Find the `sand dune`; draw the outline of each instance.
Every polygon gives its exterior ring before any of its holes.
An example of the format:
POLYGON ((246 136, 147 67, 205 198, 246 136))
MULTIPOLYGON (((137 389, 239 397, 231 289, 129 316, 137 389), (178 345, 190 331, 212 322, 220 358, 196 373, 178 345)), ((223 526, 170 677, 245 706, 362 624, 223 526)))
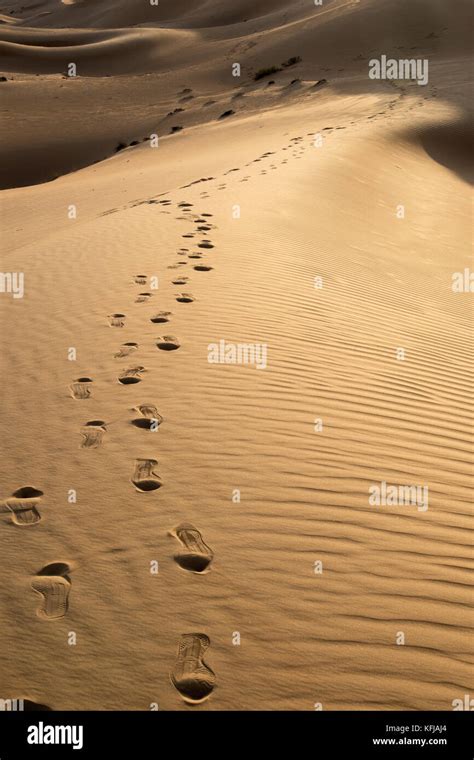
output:
MULTIPOLYGON (((363 3, 333 3, 308 15, 308 3, 294 3, 286 12, 278 2, 254 6, 259 18, 247 18, 239 4, 231 4, 237 23, 225 22, 220 3, 197 3, 193 8, 223 21, 221 26, 210 28, 204 16, 196 28, 189 24, 190 3, 179 5, 162 4, 154 10, 173 14, 173 24, 187 28, 139 27, 120 28, 96 29, 87 14, 105 12, 112 14, 117 3, 86 3, 69 6, 53 5, 62 13, 77 12, 76 29, 35 29, 16 24, 0 28, 0 48, 8 81, 2 85, 8 109, 2 121, 0 153, 0 187, 4 188, 47 181, 113 155, 119 146, 128 146, 154 133, 167 134, 173 129, 211 123, 227 110, 234 110, 237 116, 246 116, 249 110, 280 108, 282 97, 295 98, 308 93, 298 84, 288 87, 295 78, 310 86, 324 78, 341 93, 369 93, 374 86, 367 77, 367 59, 383 48, 405 57, 415 49, 418 55, 455 64, 463 80, 468 69, 469 27, 463 22, 468 10, 463 0, 458 0, 459 13, 446 13, 443 4, 419 1, 414 12, 411 3, 388 0, 382 4, 367 0, 363 3), (253 78, 258 69, 280 65, 298 54, 303 61, 256 83, 253 78), (15 117, 17 107, 24 110, 28 103, 28 117, 19 132, 15 117), (61 119, 52 126, 48 115, 61 102, 61 119), (233 77, 233 63, 241 64, 241 77, 233 77), (75 65, 75 77, 67 76, 71 62, 75 65), (18 152, 25 157, 20 167, 15 157, 18 152), (190 95, 178 95, 185 89, 191 89, 190 95), (274 79, 274 90, 266 85, 274 79)), ((441 81, 443 100, 451 100, 451 88, 441 81)), ((144 8, 143 4, 121 3, 131 13, 144 8)), ((452 102, 467 108, 466 93, 452 102)), ((417 98, 420 88, 415 85, 406 88, 417 98)), ((389 84, 378 82, 378 91, 389 84)), ((143 23, 140 14, 134 22, 143 23)), ((447 79, 452 86, 452 71, 447 79)))
POLYGON ((159 66, 160 60, 165 61, 176 46, 183 46, 187 33, 170 30, 148 30, 144 29, 113 31, 69 31, 62 33, 59 39, 55 30, 48 30, 41 32, 31 29, 18 31, 18 26, 4 30, 4 39, 0 44, 0 49, 4 57, 4 69, 23 72, 60 73, 67 74, 68 66, 72 59, 80 74, 84 76, 98 74, 102 76, 110 76, 110 72, 118 74, 148 71, 155 65, 159 66))
POLYGON ((231 24, 244 24, 251 20, 279 16, 289 18, 311 16, 312 10, 304 0, 297 0, 289 7, 285 0, 241 0, 237 3, 224 5, 216 0, 166 0, 154 5, 141 0, 81 0, 67 2, 56 0, 45 0, 28 7, 17 8, 17 3, 6 4, 5 10, 11 10, 22 23, 59 28, 75 26, 84 27, 106 28, 125 27, 150 23, 186 27, 184 28, 223 26, 231 24))
POLYGON ((470 689, 470 502, 472 498, 472 293, 453 290, 453 275, 470 267, 469 123, 466 3, 429 2, 329 3, 321 10, 304 3, 260 2, 160 2, 158 13, 140 2, 61 3, 46 0, 19 11, 17 2, 2 5, 0 13, 15 20, 1 27, 6 114, 2 143, 15 152, 2 171, 3 270, 24 274, 24 298, 1 292, 3 393, 1 413, 7 444, 0 475, 3 656, 0 660, 2 694, 54 709, 193 710, 331 710, 447 710, 470 689), (430 83, 374 81, 366 76, 369 58, 402 49, 399 54, 430 58, 430 83), (373 506, 368 492, 380 483, 428 488, 429 503, 373 506), (61 77, 72 51, 79 77, 61 77), (281 70, 255 80, 257 70, 274 65, 281 70), (242 64, 242 77, 231 77, 235 61, 242 64))

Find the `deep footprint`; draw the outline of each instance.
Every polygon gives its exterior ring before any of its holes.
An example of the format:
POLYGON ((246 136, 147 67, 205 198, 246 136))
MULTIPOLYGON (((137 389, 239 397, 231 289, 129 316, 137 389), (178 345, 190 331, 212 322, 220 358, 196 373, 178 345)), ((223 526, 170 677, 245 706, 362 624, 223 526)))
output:
POLYGON ((117 353, 114 354, 114 358, 125 358, 138 349, 138 344, 134 342, 123 343, 122 345, 117 353))
POLYGON ((94 449, 98 448, 102 445, 103 437, 106 431, 106 422, 99 420, 94 420, 86 423, 81 432, 83 439, 81 444, 81 448, 90 449, 94 449))
POLYGON ((182 293, 177 296, 176 301, 180 303, 190 303, 196 300, 195 299, 191 294, 186 293, 182 293))
POLYGON ((154 323, 164 323, 168 322, 171 315, 171 312, 170 312, 163 311, 156 314, 152 317, 151 317, 150 321, 154 323))
POLYGON ((69 577, 70 567, 67 563, 60 562, 56 562, 46 566, 36 575, 31 584, 33 589, 42 596, 42 605, 37 611, 37 615, 41 618, 47 620, 55 620, 64 617, 68 609, 71 582, 69 577))
POLYGON ((203 573, 209 566, 213 558, 213 553, 209 546, 206 545, 199 530, 189 523, 184 523, 177 527, 172 533, 182 545, 182 549, 174 558, 178 565, 184 569, 196 573, 203 573))
POLYGON ((194 704, 200 703, 207 699, 217 684, 215 674, 203 660, 203 656, 210 645, 210 640, 207 635, 200 633, 189 633, 182 635, 178 648, 177 659, 173 670, 170 675, 171 681, 186 702, 194 704))
POLYGON ((109 322, 111 327, 117 327, 121 328, 124 327, 125 323, 126 315, 118 313, 109 316, 109 322))
POLYGON ((26 486, 16 490, 13 494, 11 498, 6 501, 5 505, 11 514, 11 520, 15 525, 22 526, 29 526, 34 525, 40 522, 42 518, 37 507, 40 499, 43 495, 42 491, 30 486, 26 486))
POLYGON ((71 384, 70 388, 73 398, 78 400, 82 400, 90 398, 92 394, 92 390, 91 385, 93 381, 90 377, 81 377, 76 380, 71 384))
POLYGON ((173 336, 164 336, 157 338, 156 344, 158 349, 167 351, 171 351, 176 350, 180 348, 180 344, 177 338, 173 336))
POLYGON ((148 301, 152 296, 152 293, 148 292, 139 293, 135 300, 136 303, 144 303, 148 301))
POLYGON ((119 384, 126 385, 136 384, 142 381, 141 375, 145 370, 145 368, 141 366, 126 369, 119 377, 118 380, 119 384))
POLYGON ((159 414, 157 409, 154 405, 148 404, 143 404, 135 408, 136 411, 140 413, 141 417, 132 421, 132 424, 136 427, 147 430, 156 431, 163 421, 163 417, 159 414))
POLYGON ((38 711, 42 712, 47 711, 54 711, 50 706, 27 699, 23 699, 23 711, 38 711))
POLYGON ((159 476, 154 471, 154 467, 158 465, 158 461, 153 459, 136 459, 135 468, 132 478, 132 482, 137 490, 140 492, 148 492, 156 490, 162 486, 162 482, 159 476))

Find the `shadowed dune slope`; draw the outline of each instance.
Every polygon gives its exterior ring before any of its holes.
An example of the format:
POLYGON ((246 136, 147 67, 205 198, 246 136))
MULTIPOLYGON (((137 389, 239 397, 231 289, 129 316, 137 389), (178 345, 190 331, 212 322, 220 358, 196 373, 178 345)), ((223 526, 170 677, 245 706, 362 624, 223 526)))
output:
MULTIPOLYGON (((407 58, 415 50, 432 64, 445 58, 460 60, 468 47, 469 29, 462 19, 466 16, 466 0, 456 0, 456 14, 442 2, 396 0, 331 3, 321 8, 298 2, 287 8, 279 0, 257 3, 248 21, 242 21, 247 4, 241 0, 224 9, 215 1, 187 3, 161 3, 156 8, 142 3, 87 2, 69 5, 51 1, 35 4, 35 11, 51 14, 35 21, 61 25, 55 14, 77 14, 69 20, 78 29, 31 28, 23 23, 34 23, 26 8, 19 15, 19 3, 2 6, 0 12, 13 23, 0 25, 1 65, 9 80, 1 85, 7 108, 1 125, 0 188, 43 182, 110 157, 119 149, 155 133, 164 136, 175 130, 188 129, 217 120, 223 112, 234 111, 233 118, 243 118, 256 111, 276 110, 285 102, 314 97, 315 121, 324 91, 309 91, 316 81, 325 78, 336 93, 380 93, 391 87, 399 94, 407 90, 416 97, 425 93, 410 82, 398 91, 394 84, 368 79, 368 61, 382 50, 407 58), (254 83, 254 75, 261 67, 278 66, 296 54, 303 59, 295 66, 273 74, 274 88, 268 88, 269 77, 254 83), (122 23, 150 23, 148 16, 155 11, 164 14, 162 23, 182 28, 138 27, 118 28, 122 23), (17 129, 15 115, 29 103, 21 132, 17 129), (77 77, 63 77, 71 62, 77 67, 77 77), (49 113, 60 107, 62 118, 49 121, 49 113), (241 77, 231 75, 234 62, 241 64, 241 77), (100 16, 109 27, 101 30, 93 19, 100 16), (20 164, 13 158, 19 150, 25 158, 20 164), (212 16, 217 23, 211 28, 205 28, 212 16), (16 5, 16 17, 5 15, 16 5), (228 19, 227 13, 235 14, 235 24, 228 19)), ((452 98, 452 80, 440 83, 435 69, 431 70, 429 92, 448 101, 452 98)), ((428 152, 436 160, 439 153, 428 134, 428 152)), ((460 63, 456 76, 465 78, 460 63)))
MULTIPOLYGON (((283 15, 287 19, 301 18, 312 13, 315 9, 305 0, 295 0, 289 4, 284 0, 237 0, 233 2, 223 3, 218 0, 161 0, 156 6, 145 0, 81 0, 66 3, 59 0, 44 0, 28 6, 18 3, 6 3, 1 10, 4 14, 12 12, 12 17, 27 25, 58 27, 84 27, 97 28, 126 27, 147 24, 163 24, 189 28, 198 26, 207 27, 246 23, 250 20, 260 19, 277 14, 283 15)), ((325 7, 341 5, 335 0, 329 0, 325 7)))
MULTIPOLYGON (((306 61, 321 65, 337 53, 339 67, 354 64, 355 57, 376 55, 382 50, 397 56, 408 57, 416 45, 417 55, 424 53, 434 56, 453 54, 459 55, 470 49, 470 30, 463 20, 466 0, 455 0, 460 12, 455 13, 442 2, 430 0, 419 0, 414 4, 405 0, 389 0, 381 4, 370 0, 356 4, 352 2, 333 3, 327 7, 312 7, 309 14, 307 3, 297 3, 291 12, 268 13, 270 8, 280 8, 281 3, 275 0, 262 6, 262 16, 247 22, 242 22, 244 4, 232 4, 232 13, 237 23, 220 24, 215 30, 207 29, 205 16, 199 24, 192 24, 192 13, 174 14, 181 19, 180 27, 190 29, 202 28, 202 36, 180 37, 169 30, 131 28, 133 23, 123 24, 129 27, 104 36, 85 29, 95 26, 85 18, 78 18, 76 25, 83 31, 59 30, 34 33, 23 25, 11 24, 0 27, 2 66, 5 71, 48 73, 60 72, 69 61, 69 46, 74 45, 74 55, 84 75, 106 76, 111 74, 159 71, 166 60, 167 68, 183 68, 193 62, 186 54, 186 42, 192 40, 196 62, 205 59, 212 62, 216 76, 230 75, 231 62, 238 61, 245 68, 259 64, 274 65, 295 54, 302 55, 306 61), (175 47, 171 55, 169 48, 170 43, 175 47)), ((104 25, 110 28, 121 27, 116 9, 114 18, 104 25)), ((209 6, 222 22, 221 6, 213 1, 209 6)), ((54 19, 48 16, 48 25, 54 28, 54 19)), ((34 27, 34 20, 29 18, 28 23, 34 27)), ((77 9, 87 11, 88 5, 77 9)))

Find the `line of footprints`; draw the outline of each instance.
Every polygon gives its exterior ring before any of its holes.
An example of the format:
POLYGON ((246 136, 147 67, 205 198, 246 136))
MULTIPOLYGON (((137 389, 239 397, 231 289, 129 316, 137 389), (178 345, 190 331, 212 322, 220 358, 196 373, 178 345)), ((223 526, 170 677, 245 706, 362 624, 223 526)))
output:
MULTIPOLYGON (((202 633, 184 633, 179 642, 176 661, 170 676, 172 682, 186 702, 196 704, 208 698, 216 684, 215 674, 204 661, 204 656, 211 643, 209 637, 202 633)), ((53 621, 64 617, 68 610, 72 567, 67 562, 55 562, 44 566, 32 580, 32 589, 42 597, 37 613, 42 620, 53 621)), ((207 571, 213 559, 213 552, 205 543, 199 530, 185 522, 169 533, 180 543, 180 548, 174 559, 180 567, 189 572, 200 573, 207 571)), ((43 492, 28 485, 15 491, 11 497, 0 504, 0 513, 10 517, 14 525, 22 527, 36 525, 42 520, 40 509, 43 492)), ((163 484, 156 471, 157 459, 136 459, 131 481, 136 490, 142 493, 157 491, 163 484)), ((210 272, 213 267, 202 261, 203 251, 215 248, 209 238, 203 238, 197 244, 198 251, 191 252, 185 246, 179 250, 180 260, 168 268, 180 270, 190 259, 196 272, 210 272)), ((92 420, 84 423, 80 448, 90 450, 100 448, 107 431, 107 423, 101 420, 92 420)), ((141 430, 155 431, 164 421, 154 404, 144 403, 134 409, 139 416, 131 423, 141 430)), ((182 218, 196 225, 195 231, 182 235, 187 239, 211 230, 213 226, 210 221, 212 214, 195 215, 191 212, 192 204, 181 201, 178 206, 182 218)), ((93 378, 80 376, 70 384, 70 393, 74 400, 83 401, 92 398, 93 378)), ((118 382, 125 386, 139 383, 146 368, 134 365, 119 373, 118 382)), ((171 352, 180 349, 180 343, 175 336, 165 335, 157 338, 156 345, 159 350, 171 352)), ((124 342, 113 356, 118 360, 129 358, 139 349, 138 342, 124 342)), ((125 328, 126 314, 116 313, 108 317, 111 328, 125 328)), ((172 316, 171 312, 159 311, 150 318, 153 324, 162 324, 169 322, 172 316)), ((177 293, 176 302, 188 304, 196 300, 189 292, 177 293)), ((152 292, 138 292, 135 303, 146 303, 153 297, 152 292)), ((172 285, 186 285, 189 278, 180 274, 172 277, 172 285)), ((148 279, 146 275, 140 274, 134 277, 135 285, 146 286, 148 279)), ((172 205, 170 199, 157 202, 164 207, 172 205)))

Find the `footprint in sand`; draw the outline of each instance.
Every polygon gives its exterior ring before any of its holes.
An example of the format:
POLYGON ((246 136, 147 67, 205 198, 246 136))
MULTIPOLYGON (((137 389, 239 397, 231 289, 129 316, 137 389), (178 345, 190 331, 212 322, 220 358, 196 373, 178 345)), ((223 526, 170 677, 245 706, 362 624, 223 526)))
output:
POLYGON ((37 611, 37 615, 41 618, 47 620, 55 620, 64 617, 68 609, 69 596, 71 585, 71 581, 68 575, 71 569, 67 563, 60 562, 56 562, 47 565, 35 576, 31 584, 32 588, 42 596, 42 603, 37 611))
POLYGON ((29 526, 34 525, 40 522, 42 518, 37 508, 40 500, 43 495, 42 491, 30 486, 26 486, 16 490, 10 499, 6 500, 4 505, 11 515, 11 519, 14 524, 20 526, 29 526))
POLYGON ((211 271, 213 268, 213 267, 206 265, 197 265, 192 268, 196 271, 205 272, 211 271))
POLYGON ((156 344, 158 349, 168 351, 172 351, 176 350, 180 348, 180 344, 177 338, 173 336, 163 336, 157 338, 157 342, 156 344))
POLYGON ((136 384, 142 381, 141 375, 146 369, 142 366, 137 366, 126 370, 119 376, 118 381, 121 385, 126 385, 136 384))
POLYGON ((187 283, 189 279, 189 277, 185 276, 179 276, 172 280, 172 284, 177 285, 183 285, 187 283))
POLYGON ((206 217, 208 218, 213 217, 213 214, 209 213, 202 213, 201 215, 202 217, 206 217))
POLYGON ((135 487, 140 492, 148 492, 156 490, 162 486, 162 482, 159 476, 154 471, 154 467, 158 465, 158 461, 154 459, 137 459, 135 463, 135 469, 131 480, 135 487))
POLYGON ((123 343, 122 345, 117 353, 114 354, 114 358, 123 358, 127 357, 131 354, 138 349, 138 344, 134 342, 123 343))
POLYGON ((164 323, 168 322, 170 317, 172 314, 171 312, 164 311, 160 312, 159 312, 149 319, 153 323, 164 323))
POLYGON ((210 231, 212 228, 211 226, 207 225, 198 225, 197 227, 197 231, 202 232, 210 231))
POLYGON ((170 675, 171 681, 186 702, 195 704, 200 703, 207 699, 217 684, 215 674, 203 660, 204 655, 210 644, 210 640, 207 635, 200 633, 188 633, 182 635, 178 648, 176 663, 170 675))
POLYGON ((144 303, 148 301, 152 296, 152 292, 145 292, 138 294, 135 300, 136 303, 144 303))
POLYGON ((210 547, 206 545, 199 530, 189 523, 183 523, 170 533, 181 543, 182 549, 173 557, 178 565, 184 569, 196 573, 203 573, 209 566, 212 561, 214 555, 210 547))
POLYGON ((125 323, 126 315, 118 313, 109 316, 109 322, 111 327, 117 327, 121 328, 124 327, 125 323))
POLYGON ((176 301, 180 303, 191 303, 195 301, 195 297, 188 293, 182 293, 177 296, 176 301))
POLYGON ((102 444, 104 435, 106 431, 106 422, 99 420, 94 420, 86 423, 81 432, 83 439, 81 444, 81 448, 88 449, 94 449, 99 448, 102 444))
POLYGON ((152 432, 156 431, 163 422, 163 417, 158 412, 156 406, 149 404, 143 404, 133 409, 140 413, 141 417, 132 421, 132 423, 135 427, 152 431, 152 432))
POLYGON ((207 240, 203 240, 202 242, 198 244, 198 247, 202 249, 212 249, 215 247, 214 246, 211 242, 207 240))
POLYGON ((202 254, 198 253, 193 253, 188 255, 188 258, 193 259, 200 259, 202 258, 202 254))
POLYGON ((181 202, 178 204, 178 208, 192 208, 193 206, 193 204, 185 202, 181 202))
POLYGON ((148 276, 139 274, 140 275, 136 275, 134 280, 135 284, 142 285, 146 285, 147 281, 147 277, 148 276))
POLYGON ((187 233, 182 235, 183 238, 192 238, 194 237, 194 233, 187 233))
POLYGON ((78 400, 82 400, 90 398, 92 394, 92 390, 91 385, 93 381, 90 377, 81 377, 71 383, 70 390, 73 398, 78 400))

